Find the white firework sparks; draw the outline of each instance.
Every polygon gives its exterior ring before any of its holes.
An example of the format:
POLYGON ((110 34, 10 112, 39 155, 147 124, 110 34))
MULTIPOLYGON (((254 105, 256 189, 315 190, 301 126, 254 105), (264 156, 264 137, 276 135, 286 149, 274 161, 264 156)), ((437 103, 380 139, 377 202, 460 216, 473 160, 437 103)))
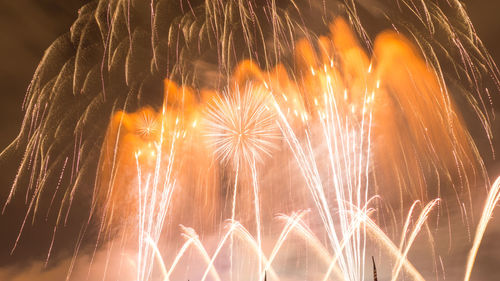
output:
POLYGON ((224 163, 232 160, 235 165, 244 161, 248 163, 255 161, 259 162, 263 160, 263 155, 270 155, 272 149, 277 145, 273 142, 279 138, 274 111, 270 110, 268 105, 270 96, 267 91, 258 87, 248 84, 241 92, 238 86, 232 91, 226 91, 222 97, 216 97, 208 107, 207 116, 207 134, 216 154, 224 163))

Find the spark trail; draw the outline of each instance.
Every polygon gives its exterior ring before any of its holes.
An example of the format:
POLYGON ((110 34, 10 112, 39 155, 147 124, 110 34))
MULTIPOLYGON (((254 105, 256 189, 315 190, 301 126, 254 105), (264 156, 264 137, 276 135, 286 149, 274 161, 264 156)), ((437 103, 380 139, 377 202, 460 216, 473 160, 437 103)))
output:
MULTIPOLYGON (((393 266, 391 274, 379 269, 380 278, 396 280, 404 270, 413 280, 424 280, 434 269, 424 267, 417 259, 415 267, 408 256, 422 229, 434 227, 434 215, 441 220, 442 205, 462 211, 465 224, 474 221, 472 198, 480 184, 489 183, 483 161, 460 113, 458 99, 467 101, 465 107, 472 109, 491 143, 491 99, 485 76, 498 87, 498 71, 476 34, 460 2, 410 1, 379 1, 389 30, 374 36, 365 30, 358 1, 291 2, 284 4, 273 1, 151 1, 145 9, 136 1, 96 1, 83 9, 70 35, 57 42, 43 59, 51 63, 53 56, 68 45, 78 53, 62 65, 55 78, 45 62, 37 70, 25 102, 27 113, 19 138, 2 154, 3 158, 16 146, 27 148, 3 211, 25 183, 27 211, 13 248, 17 247, 28 219, 42 210, 45 194, 50 196, 49 210, 58 210, 46 263, 57 243, 56 232, 68 222, 69 213, 84 184, 96 177, 88 218, 81 229, 68 279, 88 228, 99 228, 94 253, 108 245, 105 278, 113 251, 121 252, 121 260, 132 247, 135 273, 130 280, 172 280, 180 278, 226 280, 276 280, 290 278, 287 272, 299 275, 302 269, 290 267, 294 264, 306 265, 308 277, 366 280, 372 277, 366 270, 367 257, 376 253, 386 256, 393 266), (412 218, 420 203, 424 206, 414 224, 412 218), (162 100, 156 87, 162 79, 164 94, 162 100), (108 124, 101 124, 101 115, 112 116, 108 124), (455 11, 456 19, 447 15, 445 7, 455 11), (54 190, 49 189, 52 176, 57 179, 54 190), (95 50, 88 36, 97 36, 95 50), (180 12, 178 18, 169 14, 177 8, 180 12), (456 87, 453 82, 457 78, 465 81, 456 87), (97 162, 96 176, 89 172, 97 162), (58 101, 71 107, 61 110, 58 101), (103 144, 96 154, 94 144, 103 144), (303 254, 302 247, 315 254, 303 254), (85 64, 95 60, 95 66, 85 64)), ((465 281, 469 280, 479 246, 498 198, 498 185, 496 181, 487 199, 466 264, 465 281)), ((433 256, 437 250, 430 230, 426 232, 433 256)))

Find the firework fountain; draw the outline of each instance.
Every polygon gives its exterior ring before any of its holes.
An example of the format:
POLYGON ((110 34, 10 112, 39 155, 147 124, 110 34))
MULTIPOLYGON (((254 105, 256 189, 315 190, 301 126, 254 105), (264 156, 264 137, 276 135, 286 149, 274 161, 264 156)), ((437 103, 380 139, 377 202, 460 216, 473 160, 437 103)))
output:
MULTIPOLYGON (((17 247, 27 221, 47 207, 47 219, 54 204, 59 206, 46 260, 50 259, 58 230, 66 225, 76 197, 87 196, 89 202, 66 278, 70 279, 91 230, 96 228, 88 269, 90 275, 98 252, 107 252, 102 277, 106 280, 108 270, 118 271, 119 280, 372 280, 375 270, 369 258, 374 255, 380 280, 444 280, 446 270, 440 243, 443 233, 456 233, 450 213, 458 212, 469 229, 475 229, 468 257, 462 261, 464 281, 470 280, 480 243, 500 195, 498 179, 487 193, 477 186, 490 186, 485 166, 459 109, 461 99, 491 140, 491 99, 487 83, 498 84, 496 67, 478 39, 459 1, 440 5, 432 1, 395 1, 396 7, 385 11, 393 27, 372 37, 362 23, 356 1, 325 3, 286 3, 243 1, 184 2, 152 1, 150 6, 132 1, 98 1, 83 7, 70 35, 55 43, 38 69, 25 102, 27 113, 20 136, 1 156, 6 157, 21 146, 27 149, 4 209, 16 198, 19 189, 26 188, 27 213, 12 251, 17 247), (78 39, 77 54, 61 66, 60 73, 51 79, 50 60, 78 39), (426 245, 425 259, 412 258, 411 253, 416 242, 426 245), (485 202, 476 228, 474 212, 478 210, 476 194, 484 195, 485 202), (425 36, 442 34, 444 42, 452 42, 456 53, 446 51, 443 42, 425 36), (66 102, 78 98, 74 113, 63 114, 66 102), (141 30, 141 13, 148 15, 150 31, 141 30), (85 133, 105 113, 102 129, 85 133), (216 54, 213 66, 203 49, 205 44, 216 54), (462 21, 465 32, 458 30, 447 12, 462 21), (466 77, 467 82, 455 84, 450 73, 466 77), (169 14, 176 8, 183 12, 181 19, 169 14), (153 86, 162 80, 163 92, 153 86), (316 12, 323 18, 307 20, 316 12), (405 22, 405 10, 414 17, 405 22), (96 47, 103 56, 92 57, 96 47), (98 88, 96 97, 88 96, 98 88)), ((373 9, 379 13, 386 2, 376 2, 373 9)))

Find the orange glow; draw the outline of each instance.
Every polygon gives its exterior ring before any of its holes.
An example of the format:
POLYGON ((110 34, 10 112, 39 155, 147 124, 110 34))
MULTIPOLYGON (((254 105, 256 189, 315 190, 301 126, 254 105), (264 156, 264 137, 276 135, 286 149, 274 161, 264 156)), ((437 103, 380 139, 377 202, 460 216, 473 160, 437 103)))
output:
MULTIPOLYGON (((263 225, 285 206, 293 211, 309 208, 305 194, 306 179, 300 179, 286 187, 280 176, 273 177, 267 174, 289 175, 291 181, 299 178, 294 156, 288 149, 294 141, 281 134, 275 138, 258 130, 264 127, 266 133, 271 130, 261 124, 252 127, 236 124, 252 118, 242 119, 238 103, 224 104, 231 109, 220 113, 229 119, 221 121, 218 114, 210 114, 211 106, 224 97, 234 98, 242 92, 236 89, 249 89, 248 97, 259 106, 273 112, 270 123, 281 124, 278 117, 285 119, 299 140, 309 144, 316 149, 311 155, 326 155, 323 134, 342 127, 339 132, 352 132, 357 140, 362 139, 359 150, 356 142, 349 143, 349 137, 341 138, 343 155, 334 155, 330 150, 330 157, 343 161, 338 177, 360 177, 346 181, 356 187, 366 184, 371 187, 370 196, 379 195, 389 204, 398 204, 402 212, 416 200, 426 202, 442 196, 442 192, 457 192, 461 200, 468 200, 471 185, 479 174, 480 158, 459 114, 443 82, 427 64, 408 40, 393 32, 384 32, 376 38, 373 54, 369 54, 361 47, 350 28, 341 18, 330 25, 330 33, 313 42, 302 39, 295 44, 293 68, 281 63, 266 71, 250 60, 244 60, 237 66, 224 89, 193 89, 165 79, 164 103, 160 109, 142 108, 135 112, 117 112, 111 119, 101 153, 99 169, 98 191, 93 201, 101 212, 105 229, 112 228, 118 220, 122 221, 140 213, 138 196, 140 185, 146 185, 158 177, 160 191, 164 189, 163 181, 174 179, 171 209, 184 210, 167 217, 168 223, 175 226, 182 223, 204 231, 220 229, 221 219, 233 218, 248 224, 254 223, 252 213, 258 204, 253 205, 250 198, 261 197, 263 225), (217 154, 219 143, 228 146, 250 132, 241 128, 255 130, 252 136, 245 139, 247 148, 230 150, 231 157, 247 161, 221 161, 217 154), (258 182, 263 186, 258 194, 252 194, 250 187, 258 182), (255 151, 263 151, 267 145, 277 148, 268 150, 257 158, 255 151), (220 133, 222 122, 234 124, 223 129, 232 133, 220 133), (231 216, 230 197, 238 202, 231 216), (268 95, 270 99, 257 99, 261 91, 268 95), (258 179, 255 172, 258 168, 264 175, 258 179), (274 204, 276 196, 280 196, 280 204, 274 204), (242 162, 254 164, 247 166, 239 166, 242 162)), ((325 173, 326 160, 315 163, 320 173, 325 173)), ((368 202, 358 202, 356 207, 363 209, 368 202)))

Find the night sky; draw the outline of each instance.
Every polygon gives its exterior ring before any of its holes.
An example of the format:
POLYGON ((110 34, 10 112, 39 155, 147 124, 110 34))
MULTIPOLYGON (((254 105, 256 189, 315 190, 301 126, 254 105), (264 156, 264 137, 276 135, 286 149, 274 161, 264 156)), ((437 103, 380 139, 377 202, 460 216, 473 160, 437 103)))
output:
MULTIPOLYGON (((69 1, 47 0, 21 0, 17 1, 0 1, 0 51, 1 55, 0 72, 0 83, 3 90, 1 95, 3 99, 0 103, 0 150, 4 149, 15 138, 19 131, 24 113, 21 108, 24 96, 33 74, 45 51, 56 38, 68 31, 71 25, 77 17, 79 8, 88 1, 73 0, 69 1)), ((28 235, 33 239, 27 239, 27 247, 13 257, 9 257, 9 247, 15 239, 15 229, 19 229, 25 209, 21 204, 16 204, 0 218, 0 240, 5 242, 0 244, 0 265, 11 264, 27 258, 39 258, 47 247, 40 244, 47 244, 36 239, 36 232, 28 235), (31 253, 28 249, 32 249, 31 253)), ((11 185, 13 181, 20 158, 12 163, 3 163, 0 175, 0 202, 5 202, 11 185)))
MULTIPOLYGON (((35 70, 46 48, 58 37, 68 31, 73 21, 77 18, 78 8, 87 2, 83 0, 0 0, 0 83, 1 87, 0 116, 0 151, 12 141, 18 133, 24 113, 20 108, 27 88, 35 70)), ((471 19, 475 26, 477 32, 497 63, 500 63, 500 19, 498 15, 500 8, 500 1, 474 0, 469 0, 465 3, 471 19)), ((0 239, 15 239, 15 234, 7 234, 5 229, 12 224, 17 228, 25 211, 24 207, 16 211, 15 205, 6 216, 0 217, 0 239), (19 216, 14 215, 19 211, 19 216)), ((10 165, 1 165, 7 169, 0 171, 0 205, 3 206, 11 186, 17 167, 17 162, 10 165)), ((498 175, 499 165, 492 160, 485 159, 491 176, 498 175)), ((0 248, 0 267, 7 265, 9 261, 6 254, 10 249, 0 248)), ((38 241, 22 241, 29 244, 25 249, 39 245, 38 241)), ((46 245, 43 244, 39 252, 46 251, 46 245)), ((478 139, 478 145, 485 143, 478 139)), ((24 256, 30 256, 25 251, 24 256)), ((497 124, 496 129, 500 128, 497 124)), ((500 251, 500 247, 496 248, 500 251)))

